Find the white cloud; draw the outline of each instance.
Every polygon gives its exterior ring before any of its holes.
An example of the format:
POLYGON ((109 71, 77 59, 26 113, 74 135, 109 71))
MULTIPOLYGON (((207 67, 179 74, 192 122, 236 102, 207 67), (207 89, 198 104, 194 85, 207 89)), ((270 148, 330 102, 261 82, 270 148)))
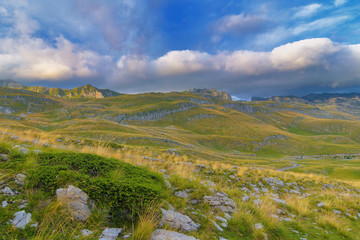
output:
POLYGON ((346 3, 348 1, 346 0, 335 0, 334 5, 336 6, 340 6, 346 3))
POLYGON ((322 5, 317 3, 313 3, 300 8, 295 14, 294 17, 299 18, 312 16, 314 14, 322 7, 322 5))
POLYGON ((264 25, 266 21, 266 17, 263 15, 244 15, 242 12, 241 14, 235 15, 229 15, 222 18, 215 23, 215 28, 217 32, 222 33, 236 33, 251 32, 255 32, 262 28, 264 25))
POLYGON ((305 32, 318 30, 330 27, 332 27, 341 23, 345 21, 350 19, 350 17, 348 16, 338 16, 336 17, 330 17, 319 19, 309 23, 303 24, 298 26, 293 29, 292 33, 296 35, 301 34, 305 32))

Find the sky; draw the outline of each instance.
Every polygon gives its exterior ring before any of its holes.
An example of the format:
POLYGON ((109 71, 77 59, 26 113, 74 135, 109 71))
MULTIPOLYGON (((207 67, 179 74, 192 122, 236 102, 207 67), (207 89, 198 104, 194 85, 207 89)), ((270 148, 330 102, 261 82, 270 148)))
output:
POLYGON ((124 93, 135 93, 153 91, 181 91, 193 88, 214 88, 227 91, 236 98, 247 99, 252 96, 296 95, 300 96, 310 93, 333 92, 352 92, 360 91, 360 4, 358 0, 303 1, 297 0, 290 1, 276 0, 268 1, 250 0, 78 0, 0 0, 0 79, 12 79, 28 85, 71 88, 89 84, 102 88, 108 88, 124 93))

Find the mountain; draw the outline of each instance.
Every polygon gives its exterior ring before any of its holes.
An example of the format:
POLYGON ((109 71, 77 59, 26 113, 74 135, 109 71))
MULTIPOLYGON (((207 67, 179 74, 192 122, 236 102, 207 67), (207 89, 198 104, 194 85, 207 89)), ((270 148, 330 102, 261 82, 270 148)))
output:
POLYGON ((215 89, 197 89, 195 88, 191 90, 188 90, 190 93, 197 94, 203 97, 208 98, 219 98, 225 100, 232 100, 231 95, 224 91, 219 91, 219 92, 215 89))
POLYGON ((70 98, 77 98, 81 97, 86 98, 102 98, 118 96, 121 94, 116 92, 108 89, 99 89, 89 84, 84 86, 71 89, 54 88, 50 88, 38 86, 25 86, 15 81, 11 80, 0 80, 0 87, 3 87, 17 89, 21 89, 44 94, 51 96, 70 98))

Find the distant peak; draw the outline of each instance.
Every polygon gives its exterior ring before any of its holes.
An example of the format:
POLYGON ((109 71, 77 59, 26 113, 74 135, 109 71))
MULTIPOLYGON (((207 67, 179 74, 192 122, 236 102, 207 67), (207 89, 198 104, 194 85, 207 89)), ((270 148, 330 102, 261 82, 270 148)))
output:
POLYGON ((207 88, 199 89, 195 88, 191 90, 189 90, 190 93, 199 94, 200 94, 205 97, 211 96, 212 97, 220 98, 226 100, 232 100, 231 95, 224 91, 218 91, 214 88, 210 89, 205 89, 207 88))

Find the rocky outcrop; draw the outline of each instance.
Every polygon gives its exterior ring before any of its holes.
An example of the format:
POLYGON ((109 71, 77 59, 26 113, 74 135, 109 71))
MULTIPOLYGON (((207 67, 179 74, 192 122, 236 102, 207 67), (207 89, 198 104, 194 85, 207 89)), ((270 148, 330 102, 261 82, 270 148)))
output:
POLYGON ((230 199, 227 195, 227 194, 223 192, 221 193, 217 193, 213 196, 206 196, 204 197, 204 201, 208 203, 212 208, 217 209, 225 213, 231 214, 235 212, 236 206, 234 200, 230 199))
POLYGON ((99 240, 116 240, 121 232, 123 230, 120 228, 106 228, 102 233, 99 238, 99 240))
POLYGON ((231 95, 224 91, 222 91, 218 92, 217 90, 213 88, 214 89, 199 89, 193 88, 195 89, 189 90, 190 93, 199 94, 203 97, 208 98, 219 98, 225 100, 231 101, 232 100, 231 95))
POLYGON ((24 229, 27 224, 31 221, 31 213, 26 213, 24 210, 22 211, 17 212, 13 215, 15 216, 14 219, 10 220, 10 221, 16 229, 17 228, 24 229))
POLYGON ((196 231, 200 226, 200 225, 193 222, 191 218, 178 212, 173 211, 171 210, 167 210, 161 209, 163 215, 159 226, 163 226, 167 225, 171 227, 173 229, 178 229, 182 231, 196 231))
POLYGON ((61 188, 56 190, 57 200, 61 202, 66 206, 67 206, 71 214, 76 218, 83 221, 87 219, 90 216, 91 212, 88 205, 88 200, 89 198, 87 194, 80 189, 69 184, 68 188, 61 188))
POLYGON ((194 237, 185 235, 177 232, 165 230, 163 229, 158 229, 154 231, 150 239, 151 240, 198 240, 194 237))
POLYGON ((175 105, 170 109, 160 109, 149 111, 142 112, 131 115, 125 114, 121 114, 114 117, 108 117, 108 119, 114 121, 118 122, 129 121, 155 121, 163 118, 171 114, 187 111, 195 106, 191 103, 180 103, 175 105))

